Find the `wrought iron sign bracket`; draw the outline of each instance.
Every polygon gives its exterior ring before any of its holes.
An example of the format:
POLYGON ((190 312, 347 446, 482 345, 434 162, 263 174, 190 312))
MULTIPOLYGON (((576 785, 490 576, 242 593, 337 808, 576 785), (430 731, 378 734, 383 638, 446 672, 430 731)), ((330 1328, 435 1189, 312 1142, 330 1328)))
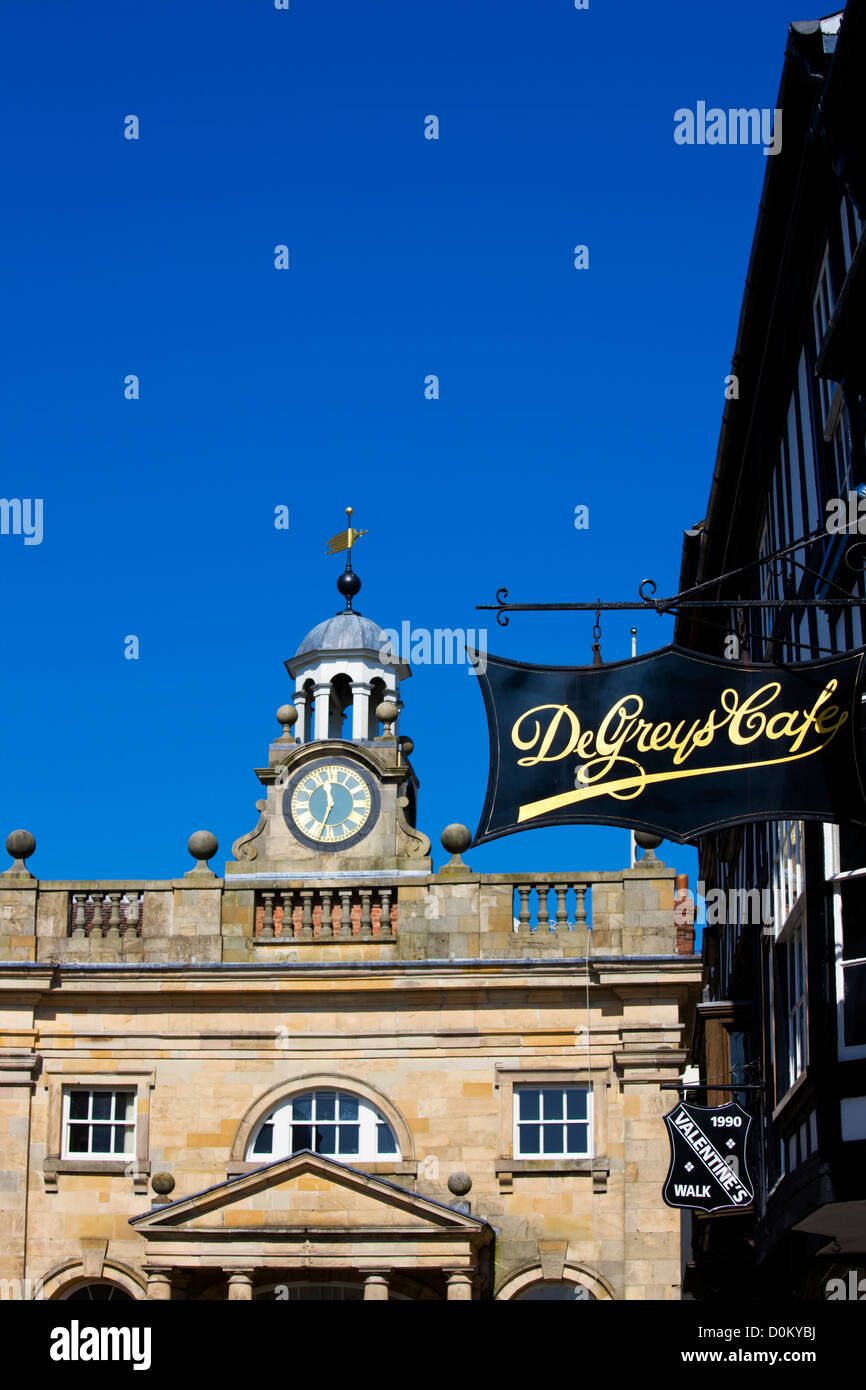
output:
POLYGON ((754 1092, 763 1093, 767 1092, 767 1085, 758 1083, 742 1084, 700 1083, 667 1082, 659 1085, 659 1090, 672 1090, 680 1093, 696 1091, 720 1091, 741 1092, 754 1092))
POLYGON ((604 602, 600 601, 564 603, 508 603, 508 590, 504 588, 497 591, 497 604, 476 604, 478 611, 496 611, 498 625, 508 626, 510 612, 558 612, 651 611, 663 616, 676 614, 678 608, 728 610, 735 608, 747 609, 822 608, 841 609, 866 606, 866 601, 860 598, 817 598, 695 600, 690 598, 691 590, 656 600, 643 592, 655 593, 655 582, 647 578, 639 586, 642 602, 604 602))
MULTIPOLYGON (((652 611, 660 616, 673 615, 679 608, 728 610, 732 608, 776 610, 788 608, 805 609, 811 608, 840 609, 866 606, 865 600, 851 596, 814 598, 709 599, 694 597, 756 568, 771 566, 796 551, 827 537, 826 532, 816 532, 764 557, 678 593, 662 598, 654 598, 657 586, 652 579, 644 579, 639 586, 640 601, 603 602, 599 599, 594 601, 563 603, 513 603, 508 601, 508 590, 502 587, 497 591, 495 604, 476 604, 477 611, 495 611, 498 625, 508 626, 510 612, 555 612, 652 611)), ((866 568, 866 543, 861 542, 848 546, 844 559, 849 568, 856 572, 866 568)), ((833 583, 824 576, 817 576, 825 582, 833 583)))

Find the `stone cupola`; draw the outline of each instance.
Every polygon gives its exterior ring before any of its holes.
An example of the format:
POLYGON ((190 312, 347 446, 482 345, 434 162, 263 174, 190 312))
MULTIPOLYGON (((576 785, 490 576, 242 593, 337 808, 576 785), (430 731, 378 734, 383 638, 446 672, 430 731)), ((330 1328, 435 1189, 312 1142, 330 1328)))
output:
MULTIPOLYGON (((294 657, 284 663, 295 684, 294 706, 298 728, 295 736, 302 743, 340 738, 364 743, 380 736, 383 722, 375 713, 381 704, 396 706, 400 711, 399 681, 412 675, 409 666, 394 654, 380 626, 354 609, 352 604, 362 585, 351 564, 352 545, 366 532, 356 532, 351 524, 352 508, 346 509, 349 528, 331 539, 328 548, 331 553, 347 550, 346 568, 337 581, 338 591, 345 600, 345 607, 312 629, 301 642, 294 657)), ((398 737, 397 718, 393 718, 389 732, 398 737)))
POLYGON ((267 766, 255 771, 268 796, 257 803, 260 824, 233 844, 234 863, 227 866, 227 874, 244 874, 255 860, 254 878, 270 875, 372 874, 423 871, 429 868, 430 840, 415 828, 417 780, 409 759, 414 745, 399 734, 400 682, 411 675, 409 666, 395 651, 384 630, 352 607, 362 583, 351 567, 351 546, 359 534, 350 527, 330 542, 329 550, 348 549, 349 557, 336 585, 346 607, 313 627, 285 665, 294 683, 293 703, 280 706, 276 716, 284 731, 270 746, 267 766))

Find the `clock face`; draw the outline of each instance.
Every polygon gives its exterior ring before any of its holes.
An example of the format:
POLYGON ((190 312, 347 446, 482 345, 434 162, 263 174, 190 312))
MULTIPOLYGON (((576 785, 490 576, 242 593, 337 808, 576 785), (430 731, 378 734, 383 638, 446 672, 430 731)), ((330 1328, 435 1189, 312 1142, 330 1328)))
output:
POLYGON ((283 806, 285 818, 296 837, 308 846, 318 849, 339 848, 362 839, 374 826, 379 810, 378 789, 367 773, 354 763, 323 760, 302 770, 291 779, 286 789, 283 806))

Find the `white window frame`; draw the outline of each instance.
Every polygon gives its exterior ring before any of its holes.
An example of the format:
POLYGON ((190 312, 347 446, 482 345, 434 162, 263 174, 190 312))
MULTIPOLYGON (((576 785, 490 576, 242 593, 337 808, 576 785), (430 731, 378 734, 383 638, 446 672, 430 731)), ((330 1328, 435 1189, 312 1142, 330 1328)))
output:
POLYGON ((792 1088, 805 1072, 808 1065, 808 1019, 807 952, 804 914, 798 912, 796 921, 792 921, 778 944, 786 947, 785 982, 786 990, 784 1004, 786 1020, 786 1034, 788 1074, 788 1091, 792 1088))
MULTIPOLYGON (((845 968, 852 965, 866 966, 866 958, 854 958, 845 961, 843 954, 843 916, 841 862, 839 827, 835 825, 824 825, 825 875, 832 889, 832 898, 837 1026, 837 1056, 840 1061, 854 1060, 866 1058, 866 1044, 846 1045, 844 1040, 845 968)), ((866 867, 846 871, 846 876, 866 876, 866 867)))
POLYGON ((777 941, 802 899, 805 880, 803 857, 804 824, 798 821, 772 822, 771 835, 771 853, 775 932, 777 941))
MULTIPOLYGON (((828 242, 825 249, 813 299, 812 312, 815 354, 816 358, 820 353, 829 323, 835 307, 835 302, 830 271, 828 242)), ((822 427, 826 426, 832 395, 832 387, 828 381, 820 378, 818 392, 822 427)))
MULTIPOLYGON (((548 1161, 564 1159, 593 1158, 593 1087, 585 1083, 555 1081, 515 1083, 513 1089, 513 1152, 515 1159, 548 1161), (520 1096, 530 1091, 558 1091, 564 1093, 571 1091, 581 1092, 586 1097, 586 1119, 572 1121, 586 1129, 586 1146, 580 1150, 564 1149, 551 1153, 544 1152, 542 1139, 542 1152, 523 1153, 520 1138, 521 1125, 537 1123, 542 1129, 545 1122, 542 1102, 541 1115, 538 1121, 521 1120, 520 1114, 521 1110, 520 1096)), ((565 1128, 568 1122, 564 1114, 562 1118, 552 1117, 547 1123, 560 1124, 565 1128)))
POLYGON ((853 202, 843 193, 840 208, 840 216, 842 231, 843 254, 844 266, 847 275, 863 230, 863 225, 853 202), (854 234, 853 243, 849 223, 849 210, 853 224, 854 234))
POLYGON ((801 474, 801 459, 797 425, 798 405, 796 389, 791 394, 786 415, 785 432, 788 454, 787 462, 791 491, 792 524, 794 538, 798 538, 806 534, 812 524, 811 520, 804 521, 804 501, 801 474))
MULTIPOLYGON (((317 1125, 318 1098, 327 1096, 335 1098, 335 1115, 339 1115, 339 1102, 341 1097, 350 1099, 357 1104, 358 1120, 342 1120, 344 1124, 358 1125, 358 1152, 343 1154, 339 1152, 321 1155, 349 1164, 360 1161, 397 1162, 402 1158, 398 1137, 392 1124, 369 1100, 345 1088, 317 1087, 310 1090, 301 1091, 279 1102, 260 1119, 249 1136, 245 1153, 245 1162, 264 1164, 279 1161, 299 1151, 292 1148, 292 1128, 294 1124, 317 1125), (255 1148, 261 1130, 270 1123, 274 1126, 270 1153, 256 1152, 255 1148), (298 1102, 307 1100, 313 1098, 313 1120, 294 1119, 294 1106, 298 1102), (382 1124, 391 1134, 394 1147, 388 1151, 379 1151, 379 1128, 382 1124)), ((319 1125, 323 1123, 340 1125, 341 1120, 318 1120, 319 1125)))
POLYGON ((838 497, 846 502, 853 483, 853 452, 852 435, 847 408, 841 386, 837 386, 830 420, 825 431, 825 441, 830 443, 832 448, 833 467, 838 497))
POLYGON ((136 1104, 137 1096, 135 1087, 118 1087, 76 1085, 65 1087, 63 1093, 62 1142, 61 1157, 65 1160, 82 1160, 90 1162, 105 1162, 132 1161, 136 1153, 136 1104), (93 1096, 106 1094, 112 1096, 111 1112, 113 1118, 116 1108, 116 1096, 121 1095, 129 1097, 132 1118, 121 1120, 92 1118, 93 1096), (92 1148, 93 1128, 108 1126, 114 1131, 122 1130, 124 1134, 124 1146, 122 1150, 96 1151, 92 1148), (70 1114, 72 1095, 88 1094, 88 1118, 75 1120, 70 1114), (77 1129, 84 1128, 88 1129, 88 1149, 71 1149, 70 1140, 73 1127, 77 1129))
MULTIPOLYGON (((763 558, 770 554, 772 549, 770 537, 770 496, 764 517, 758 549, 758 556, 763 558)), ((762 566, 760 573, 764 576, 761 580, 761 597, 765 599, 770 598, 775 599, 775 580, 772 566, 762 566)), ((760 608, 758 612, 758 621, 763 643, 767 643, 770 639, 772 633, 773 619, 771 610, 760 608)))
POLYGON ((798 365, 796 395, 797 393, 800 432, 802 436, 802 461, 806 492, 804 500, 804 508, 806 513, 805 526, 807 533, 816 527, 820 529, 823 523, 818 495, 818 480, 815 455, 815 444, 810 406, 810 391, 805 347, 801 352, 798 365))

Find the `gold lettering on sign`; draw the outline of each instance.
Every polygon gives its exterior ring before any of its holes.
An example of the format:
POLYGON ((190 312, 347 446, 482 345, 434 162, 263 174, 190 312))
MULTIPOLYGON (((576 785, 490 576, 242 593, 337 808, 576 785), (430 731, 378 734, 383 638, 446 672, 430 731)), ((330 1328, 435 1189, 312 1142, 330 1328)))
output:
POLYGON ((831 678, 808 710, 772 710, 782 691, 780 681, 770 681, 743 699, 733 687, 722 690, 718 706, 710 710, 704 720, 694 720, 687 730, 684 721, 654 723, 641 717, 645 700, 635 692, 622 696, 605 714, 596 730, 582 729, 577 714, 566 704, 542 704, 526 711, 514 723, 511 733, 512 744, 525 755, 516 760, 521 767, 562 760, 577 751, 581 760, 577 789, 525 804, 519 808, 518 823, 591 798, 609 794, 618 800, 633 799, 652 783, 779 765, 809 757, 825 749, 848 718, 848 712, 828 703, 839 682, 831 678), (756 745, 762 738, 784 746, 778 755, 750 761, 724 762, 705 768, 682 768, 696 749, 709 748, 723 731, 722 745, 731 751, 756 745), (674 770, 649 774, 638 760, 622 751, 633 741, 638 753, 671 751, 674 770), (812 732, 821 741, 803 747, 812 732), (633 768, 629 775, 610 776, 618 768, 622 773, 633 768))
POLYGON ((535 707, 525 712, 515 724, 512 730, 512 741, 518 749, 531 749, 538 741, 542 729, 537 719, 533 731, 527 740, 523 740, 520 735, 520 727, 524 720, 535 714, 550 710, 555 711, 546 729, 539 752, 535 756, 517 759, 520 766, 530 766, 542 762, 555 761, 567 756, 573 751, 580 734, 580 727, 578 718, 568 706, 548 704, 535 707), (549 752, 558 731, 563 715, 567 715, 571 725, 571 733, 567 745, 561 752, 553 754, 549 752))

